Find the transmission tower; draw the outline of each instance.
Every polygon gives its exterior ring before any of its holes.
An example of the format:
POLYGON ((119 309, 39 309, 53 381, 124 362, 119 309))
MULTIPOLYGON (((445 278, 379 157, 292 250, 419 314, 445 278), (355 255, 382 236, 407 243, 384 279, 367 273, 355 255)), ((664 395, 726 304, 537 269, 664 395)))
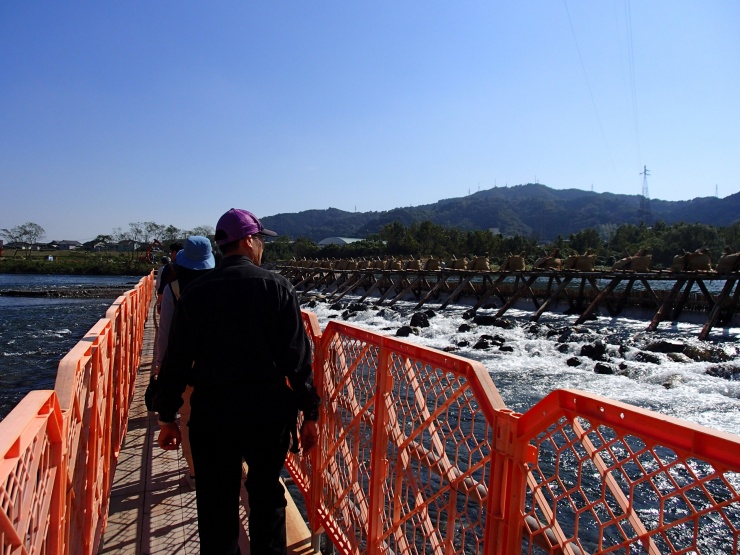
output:
POLYGON ((642 194, 640 200, 640 204, 638 216, 639 220, 646 223, 651 223, 652 217, 650 203, 650 198, 648 189, 647 177, 650 173, 644 165, 644 171, 639 175, 643 175, 642 194))

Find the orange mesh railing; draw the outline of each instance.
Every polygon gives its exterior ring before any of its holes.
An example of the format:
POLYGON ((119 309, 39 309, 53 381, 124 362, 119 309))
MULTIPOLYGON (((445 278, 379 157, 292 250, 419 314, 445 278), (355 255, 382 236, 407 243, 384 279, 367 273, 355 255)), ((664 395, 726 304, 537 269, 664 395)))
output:
MULTIPOLYGON (((310 497, 310 481, 312 474, 311 460, 296 453, 289 452, 285 462, 286 467, 289 471, 293 479, 305 497, 310 497)), ((302 316, 305 329, 309 337, 313 353, 315 357, 315 346, 319 344, 321 339, 321 329, 317 318, 314 313, 303 311, 302 316)), ((302 419, 298 423, 299 427, 303 420, 302 419)))
POLYGON ((0 546, 3 555, 46 553, 60 553, 62 541, 59 524, 62 520, 64 499, 63 478, 63 461, 64 443, 62 414, 54 391, 32 391, 0 423, 0 546))
POLYGON ((314 344, 315 379, 323 401, 319 422, 320 446, 306 459, 290 456, 288 468, 306 497, 312 530, 326 532, 339 553, 530 554, 559 553, 740 553, 740 438, 582 392, 564 390, 553 392, 522 416, 506 409, 486 369, 479 363, 332 321, 321 334, 312 330, 313 320, 304 313, 304 321, 314 344))
POLYGON ((2 555, 96 553, 106 521, 112 479, 126 427, 136 372, 140 361, 144 326, 152 296, 153 274, 149 274, 132 290, 119 297, 107 312, 60 362, 54 391, 35 391, 28 394, 0 424, 0 546, 2 555))
POLYGON ((524 502, 518 507, 512 507, 511 516, 519 519, 524 515, 527 553, 639 553, 740 553, 740 438, 608 399, 571 390, 559 390, 551 393, 518 420, 517 440, 537 447, 537 458, 530 468, 524 502), (533 545, 548 546, 545 551, 533 545))

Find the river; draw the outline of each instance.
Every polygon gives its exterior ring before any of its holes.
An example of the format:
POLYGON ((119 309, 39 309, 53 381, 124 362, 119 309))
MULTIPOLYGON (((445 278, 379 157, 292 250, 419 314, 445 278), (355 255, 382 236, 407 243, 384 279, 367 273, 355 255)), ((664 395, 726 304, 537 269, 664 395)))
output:
MULTIPOLYGON (((457 305, 438 311, 429 320, 429 326, 420 328, 409 339, 419 344, 445 350, 479 361, 487 367, 507 406, 523 413, 553 389, 576 388, 740 435, 740 328, 716 328, 707 342, 696 340, 701 323, 662 323, 657 332, 644 332, 647 322, 642 319, 600 317, 581 326, 573 327, 576 317, 547 312, 535 326, 528 319, 530 312, 511 309, 506 315, 512 326, 508 329, 474 324, 465 314, 469 306, 457 305), (581 355, 581 348, 601 340, 606 350, 604 357, 614 374, 595 373, 596 361, 581 355), (680 343, 703 355, 695 360, 683 354, 650 352, 650 345, 663 340, 680 343), (482 335, 497 336, 496 343, 484 349, 479 348, 482 335), (460 332, 465 323, 470 329, 460 332), (576 359, 581 363, 570 367, 576 359)), ((49 298, 0 296, 0 419, 29 391, 53 387, 59 361, 105 312, 115 298, 49 298)), ((304 304, 303 308, 316 313, 323 328, 330 319, 340 319, 379 333, 394 335, 400 326, 409 325, 415 303, 402 301, 389 308, 366 303, 357 310, 346 310, 356 299, 346 297, 340 306, 321 301, 304 304)), ((140 280, 132 276, 90 276, 0 275, 0 291, 25 289, 32 293, 48 289, 73 290, 108 287, 131 288, 140 280)), ((477 311, 479 316, 496 312, 490 309, 477 311)), ((436 305, 428 304, 424 308, 434 310, 436 305)))
POLYGON ((0 296, 0 419, 4 418, 13 407, 32 389, 53 389, 59 361, 105 313, 117 296, 115 292, 133 288, 140 278, 133 276, 84 276, 0 274, 0 291, 26 292, 30 295, 39 295, 51 290, 70 297, 55 298, 31 296, 0 296), (74 298, 77 295, 96 294, 101 288, 103 297, 74 298))
MULTIPOLYGON (((594 393, 740 436, 740 328, 715 328, 708 342, 697 340, 702 323, 662 323, 657 332, 644 332, 650 320, 603 316, 579 326, 573 326, 577 316, 568 316, 555 312, 545 313, 536 325, 529 321, 532 311, 510 309, 504 318, 512 327, 506 328, 475 324, 465 313, 471 306, 458 305, 435 311, 438 305, 426 304, 423 310, 431 309, 435 315, 428 319, 429 327, 420 327, 408 339, 415 343, 451 352, 481 362, 487 368, 507 407, 523 413, 553 389, 572 388, 594 393), (597 361, 581 354, 583 347, 596 345, 600 341, 605 350, 603 362, 613 374, 595 372, 597 361), (652 352, 659 344, 682 346, 685 354, 652 352), (483 335, 494 336, 494 342, 480 342, 483 335)), ((322 328, 333 318, 384 334, 395 335, 399 328, 410 323, 416 302, 400 302, 390 307, 378 307, 366 302, 360 307, 351 305, 356 299, 345 297, 340 305, 318 300, 303 306, 317 314, 322 328)), ((478 310, 477 316, 491 316, 497 309, 478 310)))

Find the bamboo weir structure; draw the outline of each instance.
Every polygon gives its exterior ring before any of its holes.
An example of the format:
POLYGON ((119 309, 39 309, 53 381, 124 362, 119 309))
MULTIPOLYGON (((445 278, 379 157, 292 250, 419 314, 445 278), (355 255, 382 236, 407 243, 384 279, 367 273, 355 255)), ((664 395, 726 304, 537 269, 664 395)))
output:
POLYGON ((430 270, 399 267, 388 269, 354 267, 345 261, 293 261, 278 264, 277 269, 291 281, 304 300, 314 293, 322 293, 333 303, 350 294, 360 295, 360 302, 372 297, 377 305, 391 306, 401 300, 417 301, 416 310, 431 302, 440 303, 439 310, 453 303, 472 303, 473 308, 498 307, 495 317, 502 317, 511 307, 533 311, 530 319, 535 322, 547 311, 560 310, 568 314, 579 314, 576 324, 580 324, 605 310, 612 317, 617 317, 630 307, 654 312, 646 331, 657 331, 661 322, 678 322, 692 314, 694 319, 706 316, 698 338, 707 339, 713 327, 730 325, 740 310, 740 272, 736 269, 726 273, 710 271, 657 271, 552 269, 484 270, 445 268, 430 270))

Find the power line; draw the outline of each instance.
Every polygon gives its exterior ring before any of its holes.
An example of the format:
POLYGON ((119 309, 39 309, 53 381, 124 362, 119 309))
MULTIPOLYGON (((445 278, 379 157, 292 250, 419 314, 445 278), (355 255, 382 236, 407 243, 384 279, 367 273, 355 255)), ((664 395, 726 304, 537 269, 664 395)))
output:
POLYGON ((563 0, 571 31, 578 55, 580 63, 586 82, 588 91, 604 144, 617 180, 619 183, 619 176, 611 152, 596 104, 581 52, 573 25, 568 7, 567 0, 563 0))
POLYGON ((641 153, 638 118, 635 70, 633 42, 631 19, 631 9, 629 0, 625 0, 625 13, 628 47, 629 72, 633 117, 633 122, 637 151, 638 157, 638 161, 641 160, 641 153))

